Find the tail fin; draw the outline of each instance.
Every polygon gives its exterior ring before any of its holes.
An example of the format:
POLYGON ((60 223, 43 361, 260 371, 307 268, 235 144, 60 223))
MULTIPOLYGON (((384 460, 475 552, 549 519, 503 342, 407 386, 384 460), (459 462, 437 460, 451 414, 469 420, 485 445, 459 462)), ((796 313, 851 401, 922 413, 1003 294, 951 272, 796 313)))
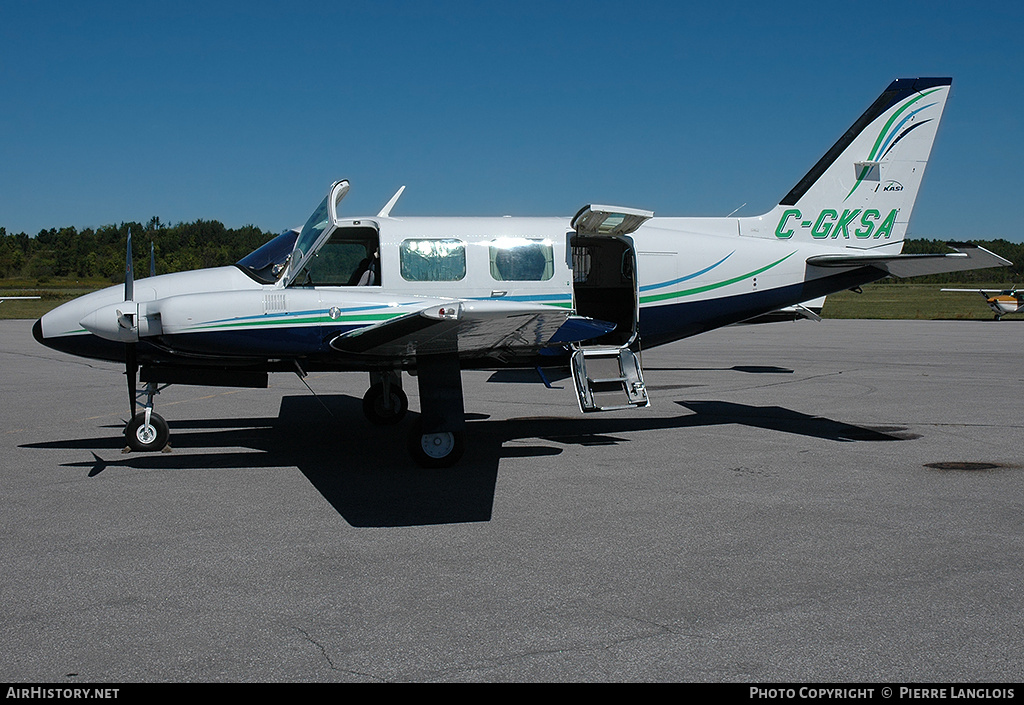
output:
POLYGON ((862 249, 903 242, 904 237, 952 82, 950 78, 896 79, 839 140, 770 213, 760 219, 760 226, 740 227, 744 234, 782 240, 813 241, 862 249))

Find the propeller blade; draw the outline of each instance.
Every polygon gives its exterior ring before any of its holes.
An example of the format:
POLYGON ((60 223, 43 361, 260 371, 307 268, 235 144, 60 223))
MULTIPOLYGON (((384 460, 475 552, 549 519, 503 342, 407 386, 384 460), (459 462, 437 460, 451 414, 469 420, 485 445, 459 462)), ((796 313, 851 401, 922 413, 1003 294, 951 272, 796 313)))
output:
POLYGON ((125 301, 132 301, 134 297, 133 286, 134 279, 133 270, 132 243, 132 238, 130 228, 127 237, 126 269, 125 274, 125 301))
MULTIPOLYGON (((129 422, 135 415, 138 365, 135 343, 126 343, 125 354, 127 384, 129 399, 129 422)), ((125 301, 134 301, 134 284, 133 261, 131 230, 129 228, 127 238, 125 280, 125 301)))
POLYGON ((126 373, 130 408, 129 421, 134 418, 135 414, 137 390, 136 383, 138 368, 135 343, 126 343, 125 353, 126 365, 126 373))
POLYGON ((154 245, 151 240, 150 274, 150 278, 156 275, 155 254, 154 245))

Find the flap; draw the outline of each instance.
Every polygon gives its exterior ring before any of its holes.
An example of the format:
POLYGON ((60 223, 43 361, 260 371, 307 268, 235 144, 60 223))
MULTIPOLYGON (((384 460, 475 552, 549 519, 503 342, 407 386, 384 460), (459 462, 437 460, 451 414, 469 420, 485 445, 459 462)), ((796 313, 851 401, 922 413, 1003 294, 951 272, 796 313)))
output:
MULTIPOLYGON (((558 307, 487 300, 483 301, 456 301, 440 303, 387 321, 342 334, 329 341, 330 346, 338 352, 404 358, 411 358, 417 355, 456 352, 461 354, 535 350, 557 342, 552 339, 570 316, 570 310, 558 307)), ((587 329, 587 335, 593 334, 593 329, 587 329)))

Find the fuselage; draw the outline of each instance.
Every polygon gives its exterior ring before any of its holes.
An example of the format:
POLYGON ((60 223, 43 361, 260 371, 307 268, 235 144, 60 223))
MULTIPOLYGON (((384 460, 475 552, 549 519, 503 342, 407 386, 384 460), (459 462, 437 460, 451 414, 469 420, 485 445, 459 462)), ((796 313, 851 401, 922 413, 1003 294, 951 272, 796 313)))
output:
POLYGON ((1010 293, 1004 293, 987 298, 987 303, 997 316, 1000 316, 1024 310, 1024 300, 1020 294, 1010 293))
MULTIPOLYGON (((324 342, 336 334, 386 321, 433 302, 459 300, 519 302, 574 309, 580 291, 574 289, 572 231, 569 218, 471 217, 385 218, 373 217, 345 220, 338 233, 352 232, 352 242, 371 234, 380 256, 375 282, 364 286, 296 279, 257 277, 240 265, 154 276, 135 282, 133 299, 139 322, 137 339, 119 338, 118 317, 126 308, 121 284, 70 301, 47 314, 36 324, 36 337, 44 344, 76 355, 118 361, 124 359, 124 342, 138 342, 140 359, 199 366, 228 362, 271 369, 287 368, 292 358, 334 369, 357 369, 380 364, 342 355, 324 342), (537 264, 502 270, 502 256, 510 249, 535 256, 537 264)), ((759 237, 759 218, 652 218, 630 236, 622 238, 624 280, 632 276, 628 291, 606 293, 611 308, 636 305, 637 344, 647 349, 881 278, 885 273, 868 267, 845 270, 816 271, 805 264, 807 257, 827 250, 827 246, 759 237), (632 250, 634 271, 626 272, 625 253, 632 250)), ((559 349, 554 345, 544 361, 557 362, 559 349)), ((510 364, 533 364, 537 360, 515 359, 510 364)), ((465 360, 466 366, 485 364, 480 360, 465 360)))

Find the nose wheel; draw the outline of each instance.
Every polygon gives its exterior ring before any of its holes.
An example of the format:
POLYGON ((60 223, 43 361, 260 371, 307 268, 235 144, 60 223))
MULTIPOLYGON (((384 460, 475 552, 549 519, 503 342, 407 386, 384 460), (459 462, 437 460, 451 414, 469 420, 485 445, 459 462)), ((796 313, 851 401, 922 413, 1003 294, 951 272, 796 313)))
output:
POLYGON ((153 397, 160 392, 156 383, 149 382, 144 393, 146 397, 142 410, 135 414, 126 426, 124 431, 128 448, 133 451, 140 452, 162 451, 167 445, 169 440, 169 427, 166 421, 158 414, 153 411, 153 397))
POLYGON ((165 448, 169 439, 169 428, 167 423, 160 415, 153 413, 151 409, 147 409, 139 413, 126 425, 125 434, 128 446, 132 450, 138 452, 159 451, 165 448))

